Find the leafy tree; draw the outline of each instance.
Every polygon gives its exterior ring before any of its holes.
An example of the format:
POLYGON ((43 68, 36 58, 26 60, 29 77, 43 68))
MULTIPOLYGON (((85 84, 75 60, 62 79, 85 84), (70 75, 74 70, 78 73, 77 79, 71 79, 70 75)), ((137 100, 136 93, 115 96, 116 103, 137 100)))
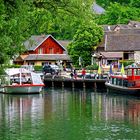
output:
POLYGON ((140 1, 138 0, 96 0, 97 3, 105 8, 108 8, 109 7, 111 3, 118 3, 122 5, 123 6, 137 6, 135 7, 140 8, 138 6, 140 5, 140 1))
POLYGON ((27 0, 26 2, 22 0, 14 1, 16 0, 1 0, 0 5, 0 51, 1 55, 0 60, 0 65, 2 66, 10 61, 7 60, 13 59, 16 54, 22 52, 23 50, 22 43, 24 40, 28 35, 29 23, 29 15, 27 11, 29 10, 30 3, 31 2, 27 0))
POLYGON ((122 5, 118 3, 114 3, 113 5, 113 3, 107 8, 109 9, 107 9, 105 14, 97 17, 97 22, 100 24, 112 24, 110 25, 117 24, 124 24, 128 23, 129 20, 140 20, 139 16, 140 12, 140 10, 138 8, 134 8, 127 6, 122 6, 122 5))
POLYGON ((34 2, 35 8, 35 9, 32 14, 33 14, 34 19, 34 23, 33 23, 36 27, 36 34, 46 33, 47 34, 51 34, 56 37, 54 38, 61 39, 72 39, 79 25, 80 24, 84 21, 86 20, 93 19, 93 13, 91 9, 92 1, 93 0, 85 0, 87 1, 81 0, 63 0, 59 1, 53 0, 52 1, 48 0, 38 0, 34 2))
POLYGON ((68 51, 72 59, 74 64, 78 66, 79 64, 79 57, 83 58, 82 59, 82 62, 84 66, 91 64, 91 57, 92 51, 96 48, 97 44, 101 41, 103 34, 103 29, 99 26, 93 22, 88 22, 90 23, 84 23, 81 25, 79 27, 74 37, 72 42, 71 43, 68 47, 68 51))

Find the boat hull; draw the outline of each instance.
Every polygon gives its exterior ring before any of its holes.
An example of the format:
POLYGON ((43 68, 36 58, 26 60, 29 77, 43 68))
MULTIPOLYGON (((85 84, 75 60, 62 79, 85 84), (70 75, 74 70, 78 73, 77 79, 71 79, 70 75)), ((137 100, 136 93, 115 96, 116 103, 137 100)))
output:
POLYGON ((4 91, 5 93, 10 94, 33 94, 40 93, 43 87, 43 85, 32 85, 28 84, 30 85, 13 85, 5 86, 4 91))
POLYGON ((136 87, 129 88, 131 87, 125 87, 111 84, 107 82, 105 84, 109 92, 110 91, 116 93, 126 94, 131 95, 131 94, 134 95, 140 95, 140 88, 134 88, 136 87))

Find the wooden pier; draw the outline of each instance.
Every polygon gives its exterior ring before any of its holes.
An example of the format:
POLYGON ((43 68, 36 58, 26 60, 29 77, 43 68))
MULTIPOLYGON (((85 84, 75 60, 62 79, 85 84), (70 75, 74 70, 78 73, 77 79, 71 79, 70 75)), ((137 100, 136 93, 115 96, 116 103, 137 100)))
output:
POLYGON ((81 78, 73 79, 61 76, 57 76, 59 75, 55 76, 45 75, 44 78, 44 83, 46 87, 65 87, 80 88, 88 88, 101 89, 105 89, 105 85, 106 79, 83 79, 81 78))

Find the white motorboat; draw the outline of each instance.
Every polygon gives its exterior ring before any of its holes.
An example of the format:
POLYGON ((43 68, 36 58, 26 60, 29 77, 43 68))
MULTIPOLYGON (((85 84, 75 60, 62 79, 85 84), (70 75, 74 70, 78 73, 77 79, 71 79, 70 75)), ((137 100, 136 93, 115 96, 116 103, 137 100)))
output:
POLYGON ((6 85, 4 87, 4 92, 10 94, 27 94, 40 93, 44 85, 44 83, 42 81, 41 76, 36 73, 35 73, 23 68, 9 68, 11 69, 7 69, 6 72, 8 76, 8 81, 6 85))

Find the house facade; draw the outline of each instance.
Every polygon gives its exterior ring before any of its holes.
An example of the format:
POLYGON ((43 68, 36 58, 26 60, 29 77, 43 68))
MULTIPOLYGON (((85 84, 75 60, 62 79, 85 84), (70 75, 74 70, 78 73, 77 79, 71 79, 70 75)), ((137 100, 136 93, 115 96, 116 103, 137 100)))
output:
POLYGON ((103 26, 104 30, 104 36, 103 40, 99 45, 97 49, 94 53, 98 53, 98 54, 102 55, 101 63, 104 65, 107 65, 113 62, 114 63, 118 64, 121 60, 125 61, 125 60, 129 61, 140 62, 140 26, 140 22, 131 21, 126 25, 121 25, 123 24, 117 25, 107 25, 103 26))
POLYGON ((41 35, 39 36, 31 36, 28 40, 24 42, 24 45, 26 49, 25 53, 22 54, 17 57, 14 62, 15 64, 24 65, 38 65, 40 66, 46 64, 44 63, 49 63, 53 64, 58 63, 66 63, 64 64, 70 63, 70 58, 65 47, 61 44, 60 43, 60 42, 62 43, 66 45, 68 45, 69 41, 57 41, 52 35, 41 35))

